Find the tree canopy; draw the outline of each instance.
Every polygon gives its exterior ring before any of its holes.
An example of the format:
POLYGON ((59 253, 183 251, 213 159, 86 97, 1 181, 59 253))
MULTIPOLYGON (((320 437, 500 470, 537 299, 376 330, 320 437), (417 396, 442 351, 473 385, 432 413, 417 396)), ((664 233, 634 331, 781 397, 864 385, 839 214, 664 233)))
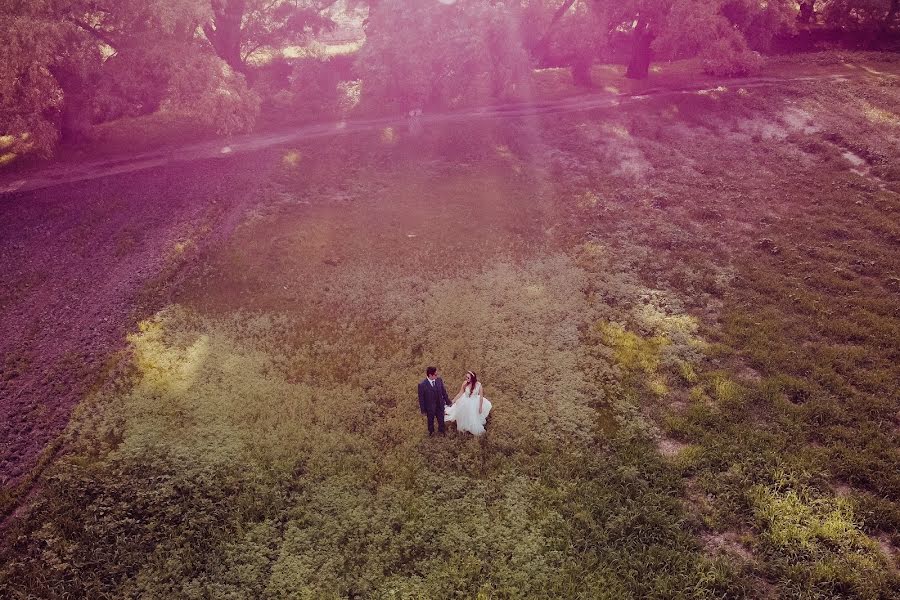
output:
MULTIPOLYGON (((0 54, 0 134, 4 151, 49 153, 60 138, 81 139, 92 123, 161 110, 188 115, 225 133, 252 128, 263 96, 272 91, 264 85, 251 88, 244 75, 257 76, 261 64, 291 46, 308 44, 317 34, 334 28, 336 16, 358 7, 366 8, 365 41, 353 62, 364 96, 381 107, 450 106, 524 96, 530 66, 547 61, 571 66, 577 83, 589 84, 591 63, 628 53, 628 76, 646 78, 652 61, 699 57, 705 70, 722 76, 749 73, 775 36, 814 24, 867 31, 895 28, 900 17, 900 0, 559 0, 0 0, 0 25, 5 33, 4 53, 0 54)), ((323 64, 314 67, 284 64, 292 90, 304 90, 304 78, 319 77, 299 95, 279 95, 281 104, 320 92, 332 101, 335 78, 322 76, 323 64)))
POLYGON ((793 0, 774 0, 764 3, 751 0, 626 0, 622 2, 607 0, 590 0, 593 7, 609 31, 631 31, 632 51, 628 69, 629 77, 646 78, 653 55, 669 59, 699 56, 704 59, 710 70, 727 74, 735 74, 745 70, 754 50, 765 49, 774 35, 790 27, 797 13, 793 0))
POLYGON ((366 41, 360 51, 357 65, 362 78, 363 93, 405 109, 423 106, 451 106, 469 103, 477 99, 510 99, 522 92, 521 86, 529 68, 528 58, 521 43, 517 20, 507 6, 487 0, 470 0, 452 4, 424 3, 419 0, 381 0, 371 13, 366 26, 366 41))
POLYGON ((815 17, 817 10, 825 22, 836 25, 867 28, 876 27, 887 27, 895 24, 900 15, 900 0, 812 0, 808 3, 811 17, 815 17))
POLYGON ((211 0, 212 19, 203 24, 203 31, 217 54, 234 69, 240 71, 244 70, 247 60, 259 52, 276 50, 288 45, 304 43, 310 35, 333 27, 334 23, 328 12, 338 0, 211 0))
POLYGON ((709 71, 731 74, 747 70, 756 57, 752 52, 766 50, 775 34, 788 32, 796 20, 797 7, 793 0, 775 0, 764 3, 750 0, 521 0, 526 45, 538 59, 566 60, 572 65, 575 78, 587 84, 586 64, 603 56, 616 55, 626 39, 630 56, 628 75, 637 78, 646 77, 653 57, 666 60, 700 56, 709 71))
POLYGON ((161 108, 195 115, 199 120, 214 121, 217 128, 225 132, 251 126, 258 103, 242 79, 204 47, 205 42, 196 35, 199 27, 211 18, 210 4, 203 0, 40 0, 36 1, 0 0, 0 23, 8 37, 7 51, 0 55, 0 111, 3 135, 12 139, 12 151, 30 150, 48 154, 59 138, 80 139, 97 114, 114 117, 149 112, 161 108))

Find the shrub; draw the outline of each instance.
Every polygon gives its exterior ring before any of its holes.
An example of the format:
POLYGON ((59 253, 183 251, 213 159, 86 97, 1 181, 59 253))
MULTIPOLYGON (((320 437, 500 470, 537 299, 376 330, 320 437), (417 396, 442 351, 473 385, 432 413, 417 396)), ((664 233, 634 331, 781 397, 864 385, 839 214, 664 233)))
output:
POLYGON ((96 122, 105 122, 125 117, 141 116, 155 112, 167 96, 170 81, 179 63, 174 57, 186 56, 185 47, 171 44, 150 44, 134 49, 126 49, 109 58, 103 65, 94 99, 93 116, 96 122))
POLYGON ((273 111, 275 118, 281 121, 298 121, 333 117, 339 114, 342 108, 343 93, 339 85, 345 76, 332 59, 312 56, 299 59, 292 65, 286 88, 274 94, 266 103, 266 109, 273 111))
POLYGON ((94 119, 99 122, 151 114, 159 110, 193 121, 220 134, 230 134, 251 129, 259 111, 259 99, 257 94, 249 88, 243 75, 235 72, 218 58, 193 44, 176 42, 145 46, 124 51, 109 59, 103 66, 93 107, 94 119))
POLYGON ((795 29, 796 15, 796 10, 789 2, 774 2, 762 3, 752 0, 728 0, 722 4, 721 12, 736 29, 741 32, 751 48, 759 51, 766 52, 770 50, 775 36, 789 34, 795 29))
POLYGON ((264 101, 270 98, 279 92, 289 87, 294 66, 290 59, 280 56, 264 64, 250 68, 247 72, 247 79, 253 90, 258 93, 264 101))
POLYGON ((716 76, 731 77, 747 76, 755 72, 762 66, 763 60, 760 54, 749 49, 743 38, 735 36, 729 40, 719 39, 711 43, 702 57, 703 71, 707 74, 716 76))
POLYGON ((231 134, 250 130, 254 125, 260 109, 260 101, 258 95, 249 88, 243 75, 235 72, 223 60, 211 55, 203 54, 192 57, 173 73, 166 96, 161 105, 161 110, 193 117, 202 123, 214 126, 219 134, 231 134))

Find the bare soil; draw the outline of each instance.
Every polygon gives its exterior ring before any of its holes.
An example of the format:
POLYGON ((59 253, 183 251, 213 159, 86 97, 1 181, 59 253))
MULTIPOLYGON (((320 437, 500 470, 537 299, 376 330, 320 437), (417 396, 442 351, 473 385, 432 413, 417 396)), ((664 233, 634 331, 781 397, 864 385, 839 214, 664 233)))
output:
POLYGON ((108 370, 114 353, 125 345, 125 334, 139 320, 157 309, 168 279, 174 277, 184 258, 221 238, 234 223, 233 212, 260 193, 265 174, 264 164, 272 164, 261 154, 233 159, 215 159, 4 196, 0 200, 0 333, 0 486, 13 489, 35 464, 43 449, 66 428, 72 408, 108 370))

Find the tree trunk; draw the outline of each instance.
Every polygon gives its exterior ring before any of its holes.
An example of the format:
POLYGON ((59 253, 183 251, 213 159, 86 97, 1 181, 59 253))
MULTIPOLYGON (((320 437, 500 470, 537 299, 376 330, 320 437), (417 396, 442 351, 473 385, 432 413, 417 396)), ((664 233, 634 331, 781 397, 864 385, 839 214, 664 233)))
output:
POLYGON ((63 92, 63 99, 60 115, 60 139, 65 142, 76 143, 84 141, 88 136, 92 127, 91 100, 91 93, 94 87, 89 83, 90 75, 86 71, 86 66, 75 61, 65 60, 59 64, 53 66, 50 70, 63 92))
POLYGON ((212 24, 206 24, 203 29, 218 56, 236 71, 244 72, 245 66, 241 52, 242 32, 242 22, 246 7, 246 0, 213 0, 212 5, 214 18, 212 24))
POLYGON ((808 25, 815 21, 815 0, 802 0, 800 4, 800 10, 797 19, 799 23, 808 25))
POLYGON ((634 31, 633 45, 631 59, 625 76, 632 79, 644 79, 648 77, 650 64, 652 59, 652 52, 651 47, 654 37, 647 22, 642 19, 639 19, 634 31))
POLYGON ((576 57, 571 67, 572 78, 575 85, 582 87, 592 87, 591 71, 592 61, 584 58, 585 57, 576 57))
POLYGON ((63 142, 74 143, 79 143, 85 141, 88 137, 92 128, 90 103, 85 100, 83 96, 67 96, 63 103, 61 116, 60 133, 60 138, 63 142))

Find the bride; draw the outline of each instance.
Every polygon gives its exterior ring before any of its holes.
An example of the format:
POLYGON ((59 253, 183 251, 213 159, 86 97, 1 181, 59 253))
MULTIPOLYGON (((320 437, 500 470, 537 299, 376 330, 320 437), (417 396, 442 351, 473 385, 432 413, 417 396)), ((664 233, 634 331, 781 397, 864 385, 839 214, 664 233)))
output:
POLYGON ((468 371, 464 382, 459 392, 445 412, 445 422, 456 422, 457 431, 467 431, 477 436, 482 435, 485 431, 484 425, 492 407, 491 402, 483 396, 481 383, 477 379, 477 375, 472 371, 468 371))

